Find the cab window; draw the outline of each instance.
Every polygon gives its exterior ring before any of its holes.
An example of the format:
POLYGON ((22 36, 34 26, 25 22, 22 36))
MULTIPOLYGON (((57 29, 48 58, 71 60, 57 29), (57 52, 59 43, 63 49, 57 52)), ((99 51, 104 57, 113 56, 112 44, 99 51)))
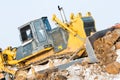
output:
POLYGON ((20 29, 21 36, 22 40, 22 42, 24 42, 33 38, 32 32, 30 26, 31 25, 28 25, 20 29))
POLYGON ((40 23, 39 19, 38 21, 35 21, 34 24, 37 35, 39 42, 43 42, 46 41, 46 37, 44 29, 41 27, 44 26, 40 23))

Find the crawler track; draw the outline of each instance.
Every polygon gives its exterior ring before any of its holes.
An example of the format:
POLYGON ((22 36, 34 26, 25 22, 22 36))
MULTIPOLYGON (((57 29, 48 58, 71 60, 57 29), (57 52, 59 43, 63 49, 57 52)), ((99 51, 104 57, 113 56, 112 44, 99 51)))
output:
POLYGON ((60 58, 64 59, 63 58, 69 59, 70 57, 73 53, 71 52, 66 53, 68 54, 64 53, 66 54, 54 55, 50 56, 43 59, 30 64, 22 67, 23 68, 19 68, 19 70, 26 70, 30 68, 32 64, 33 65, 39 65, 44 63, 50 60, 51 58, 51 60, 56 59, 62 59, 60 58))

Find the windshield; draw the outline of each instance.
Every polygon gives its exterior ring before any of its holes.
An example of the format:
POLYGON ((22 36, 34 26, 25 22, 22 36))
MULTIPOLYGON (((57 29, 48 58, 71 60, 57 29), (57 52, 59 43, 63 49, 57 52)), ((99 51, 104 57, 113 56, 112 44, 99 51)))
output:
POLYGON ((40 21, 38 20, 34 22, 34 24, 37 35, 39 41, 42 42, 46 40, 45 32, 43 28, 41 27, 44 25, 40 24, 40 21))

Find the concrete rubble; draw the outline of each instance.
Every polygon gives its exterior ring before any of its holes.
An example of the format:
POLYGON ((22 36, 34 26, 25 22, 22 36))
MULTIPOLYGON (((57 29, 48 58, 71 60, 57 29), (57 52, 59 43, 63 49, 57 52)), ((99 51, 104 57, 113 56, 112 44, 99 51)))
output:
MULTIPOLYGON (((82 63, 76 63, 64 70, 59 70, 56 68, 52 67, 48 69, 46 68, 48 68, 50 65, 50 63, 49 63, 45 65, 31 66, 31 68, 28 73, 23 72, 21 73, 24 73, 25 80, 27 78, 29 80, 120 80, 120 29, 115 29, 115 30, 107 32, 106 35, 101 38, 97 39, 94 43, 94 50, 99 61, 98 63, 91 64, 87 62, 86 57, 85 60, 84 59, 82 63), (45 69, 47 69, 46 71, 43 73, 37 73, 37 71, 43 70, 45 69)), ((60 64, 64 64, 69 61, 66 59, 57 59, 53 60, 53 66, 58 66, 60 64)), ((19 78, 15 79, 18 80, 18 79, 19 78)))

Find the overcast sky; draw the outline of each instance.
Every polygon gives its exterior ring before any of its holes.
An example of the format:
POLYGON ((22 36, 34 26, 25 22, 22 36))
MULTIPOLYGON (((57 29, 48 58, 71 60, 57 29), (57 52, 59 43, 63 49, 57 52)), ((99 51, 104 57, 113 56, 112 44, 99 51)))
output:
POLYGON ((84 16, 85 14, 85 13, 89 11, 92 15, 95 20, 96 24, 96 29, 99 30, 107 28, 115 24, 120 22, 120 9, 119 11, 120 0, 0 0, 0 29, 1 27, 0 36, 0 47, 4 49, 5 48, 10 45, 14 47, 16 47, 20 45, 19 34, 18 27, 32 20, 39 18, 43 16, 48 16, 51 26, 53 23, 51 19, 52 18, 52 14, 55 13, 60 19, 60 15, 58 9, 57 11, 57 6, 59 5, 63 7, 68 20, 69 22, 69 17, 71 12, 73 12, 74 14, 78 14, 76 13, 81 12, 84 16))

